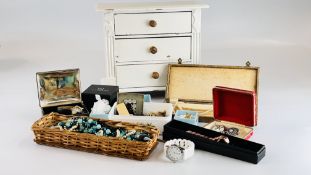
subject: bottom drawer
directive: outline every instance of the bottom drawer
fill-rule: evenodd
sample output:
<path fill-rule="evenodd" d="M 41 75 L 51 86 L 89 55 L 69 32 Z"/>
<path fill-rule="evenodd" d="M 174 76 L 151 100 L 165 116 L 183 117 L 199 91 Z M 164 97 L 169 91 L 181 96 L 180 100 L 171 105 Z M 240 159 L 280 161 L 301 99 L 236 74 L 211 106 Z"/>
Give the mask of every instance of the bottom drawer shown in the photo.
<path fill-rule="evenodd" d="M 167 75 L 167 64 L 150 64 L 148 65 L 124 65 L 116 66 L 116 71 L 117 85 L 121 88 L 130 88 L 149 87 L 159 87 L 164 86 L 166 85 Z"/>

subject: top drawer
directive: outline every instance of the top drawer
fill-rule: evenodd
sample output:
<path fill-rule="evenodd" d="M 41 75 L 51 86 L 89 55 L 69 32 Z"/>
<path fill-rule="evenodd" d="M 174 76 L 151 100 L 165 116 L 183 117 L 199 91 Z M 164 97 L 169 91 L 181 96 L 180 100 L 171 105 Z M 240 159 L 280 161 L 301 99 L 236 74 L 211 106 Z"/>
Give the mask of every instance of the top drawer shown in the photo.
<path fill-rule="evenodd" d="M 161 34 L 184 33 L 191 33 L 191 12 L 172 12 L 170 13 L 150 13 L 128 14 L 115 14 L 115 35 L 135 35 L 142 34 L 140 35 L 147 34 Z"/>

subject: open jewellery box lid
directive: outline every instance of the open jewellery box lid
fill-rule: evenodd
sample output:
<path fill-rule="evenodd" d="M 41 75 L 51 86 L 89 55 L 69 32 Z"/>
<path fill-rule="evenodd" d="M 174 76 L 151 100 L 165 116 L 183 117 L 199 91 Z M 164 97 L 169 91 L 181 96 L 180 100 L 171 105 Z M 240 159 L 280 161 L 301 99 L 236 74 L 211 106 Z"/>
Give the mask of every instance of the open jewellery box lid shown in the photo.
<path fill-rule="evenodd" d="M 36 75 L 39 101 L 40 107 L 48 107 L 64 105 L 77 103 L 81 103 L 80 82 L 80 73 L 79 69 L 70 69 L 66 70 L 61 70 L 45 72 L 38 72 Z"/>
<path fill-rule="evenodd" d="M 207 65 L 183 64 L 170 64 L 168 67 L 168 77 L 166 91 L 166 101 L 171 102 L 175 102 L 176 100 L 188 103 L 213 103 L 213 87 L 220 86 L 241 89 L 255 92 L 257 94 L 256 99 L 256 103 L 257 105 L 258 89 L 258 85 L 259 67 L 251 67 L 249 62 L 247 62 L 246 66 L 229 66 Z M 257 107 L 256 110 L 257 113 Z"/>
<path fill-rule="evenodd" d="M 231 88 L 217 86 L 217 87 L 213 88 L 213 100 L 214 118 L 217 120 L 227 121 L 237 123 L 248 126 L 255 126 L 257 117 L 256 108 L 257 108 L 256 101 L 256 94 L 254 91 L 250 91 Z"/>

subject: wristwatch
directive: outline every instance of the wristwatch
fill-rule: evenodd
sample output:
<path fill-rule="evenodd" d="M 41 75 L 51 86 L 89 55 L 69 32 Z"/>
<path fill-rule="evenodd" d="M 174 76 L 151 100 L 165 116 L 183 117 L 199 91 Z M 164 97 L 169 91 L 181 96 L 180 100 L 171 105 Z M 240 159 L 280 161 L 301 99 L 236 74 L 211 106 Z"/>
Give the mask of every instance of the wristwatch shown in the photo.
<path fill-rule="evenodd" d="M 176 162 L 188 159 L 189 158 L 194 154 L 195 145 L 192 141 L 184 139 L 175 139 L 165 142 L 164 147 L 164 152 L 166 157 L 170 160 L 175 163 Z"/>

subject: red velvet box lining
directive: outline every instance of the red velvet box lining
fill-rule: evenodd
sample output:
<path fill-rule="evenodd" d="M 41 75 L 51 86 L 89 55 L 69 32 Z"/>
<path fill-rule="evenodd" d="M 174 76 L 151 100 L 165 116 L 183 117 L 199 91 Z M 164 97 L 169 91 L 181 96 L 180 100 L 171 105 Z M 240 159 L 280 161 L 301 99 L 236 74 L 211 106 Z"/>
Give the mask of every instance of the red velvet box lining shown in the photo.
<path fill-rule="evenodd" d="M 255 126 L 256 124 L 256 96 L 255 92 L 236 89 L 223 87 L 214 87 L 213 92 L 214 116 L 215 119 L 233 122 L 248 126 Z"/>

